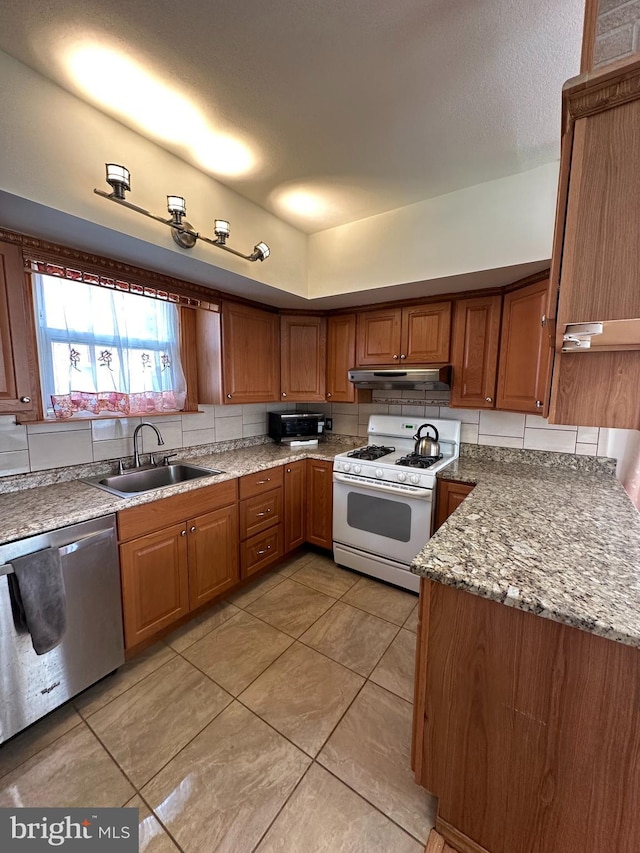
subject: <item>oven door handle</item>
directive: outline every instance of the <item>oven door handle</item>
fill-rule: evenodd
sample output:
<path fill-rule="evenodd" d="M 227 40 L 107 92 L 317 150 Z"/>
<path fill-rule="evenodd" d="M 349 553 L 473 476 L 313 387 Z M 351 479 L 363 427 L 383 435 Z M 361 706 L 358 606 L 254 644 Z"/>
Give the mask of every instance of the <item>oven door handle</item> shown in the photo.
<path fill-rule="evenodd" d="M 398 498 L 407 497 L 420 500 L 432 501 L 433 489 L 405 487 L 397 489 L 382 483 L 375 483 L 375 485 L 371 485 L 359 479 L 354 479 L 349 476 L 334 471 L 334 482 L 358 487 L 371 493 L 383 493 L 390 494 Z"/>

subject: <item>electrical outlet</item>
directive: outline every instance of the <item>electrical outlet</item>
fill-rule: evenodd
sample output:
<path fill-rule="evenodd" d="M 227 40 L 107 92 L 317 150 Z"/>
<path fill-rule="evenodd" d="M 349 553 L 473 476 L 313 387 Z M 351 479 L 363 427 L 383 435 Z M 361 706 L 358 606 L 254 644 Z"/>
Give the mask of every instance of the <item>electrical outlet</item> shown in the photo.
<path fill-rule="evenodd" d="M 332 431 L 332 419 L 331 417 L 327 417 L 326 419 L 325 417 L 325 430 L 330 431 Z"/>

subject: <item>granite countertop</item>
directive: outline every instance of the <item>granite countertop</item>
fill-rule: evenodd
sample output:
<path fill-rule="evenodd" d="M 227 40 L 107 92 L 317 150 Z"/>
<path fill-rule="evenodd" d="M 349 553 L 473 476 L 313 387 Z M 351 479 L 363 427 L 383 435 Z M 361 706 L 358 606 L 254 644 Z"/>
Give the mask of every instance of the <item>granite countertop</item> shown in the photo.
<path fill-rule="evenodd" d="M 85 483 L 78 479 L 0 493 L 0 545 L 57 528 L 94 518 L 189 491 L 304 458 L 332 460 L 337 453 L 344 451 L 345 445 L 328 443 L 309 448 L 291 448 L 270 443 L 220 452 L 197 455 L 179 452 L 179 457 L 187 459 L 188 463 L 222 470 L 224 473 L 150 491 L 143 494 L 122 498 Z M 93 476 L 88 471 L 84 476 Z"/>
<path fill-rule="evenodd" d="M 441 472 L 439 478 L 475 484 L 475 488 L 413 560 L 413 573 L 625 644 L 640 647 L 640 515 L 619 482 L 607 470 L 570 470 L 539 465 L 461 457 L 455 464 Z"/>

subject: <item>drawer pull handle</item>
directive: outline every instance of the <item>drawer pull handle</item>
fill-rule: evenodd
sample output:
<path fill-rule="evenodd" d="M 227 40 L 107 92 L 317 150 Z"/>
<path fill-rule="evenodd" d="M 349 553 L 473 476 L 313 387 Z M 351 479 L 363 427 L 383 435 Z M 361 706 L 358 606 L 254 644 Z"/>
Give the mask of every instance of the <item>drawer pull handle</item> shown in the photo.
<path fill-rule="evenodd" d="M 270 508 L 265 511 L 257 513 L 256 516 L 257 517 L 262 517 L 272 512 Z"/>
<path fill-rule="evenodd" d="M 257 555 L 260 556 L 265 554 L 269 551 L 271 550 L 271 546 L 267 546 L 267 548 L 265 549 L 259 550 L 257 551 Z"/>
<path fill-rule="evenodd" d="M 260 485 L 265 484 L 269 482 L 271 482 L 271 478 L 268 478 L 263 480 L 257 481 L 256 485 Z"/>

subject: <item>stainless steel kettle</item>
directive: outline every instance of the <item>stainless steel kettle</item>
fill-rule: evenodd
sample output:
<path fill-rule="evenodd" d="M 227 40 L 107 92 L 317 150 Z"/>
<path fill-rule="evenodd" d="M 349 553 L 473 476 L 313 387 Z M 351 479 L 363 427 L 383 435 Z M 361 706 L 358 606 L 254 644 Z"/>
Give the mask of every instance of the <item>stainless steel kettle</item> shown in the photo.
<path fill-rule="evenodd" d="M 431 424 L 425 423 L 420 426 L 417 433 L 414 437 L 415 442 L 414 453 L 423 456 L 433 456 L 438 457 L 440 453 L 439 437 L 438 432 L 435 426 Z M 424 429 L 432 429 L 434 433 L 434 439 L 427 435 L 423 437 L 421 434 Z"/>

